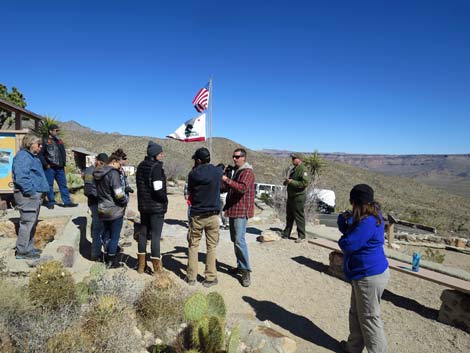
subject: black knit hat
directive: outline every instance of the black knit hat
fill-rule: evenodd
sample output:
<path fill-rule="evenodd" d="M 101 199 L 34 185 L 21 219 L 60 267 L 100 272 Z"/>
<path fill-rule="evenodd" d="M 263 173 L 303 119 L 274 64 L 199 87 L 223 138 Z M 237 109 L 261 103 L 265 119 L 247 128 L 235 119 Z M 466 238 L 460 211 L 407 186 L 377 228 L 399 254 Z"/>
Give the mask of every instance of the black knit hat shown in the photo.
<path fill-rule="evenodd" d="M 200 147 L 202 148 L 197 149 L 194 154 L 193 153 L 192 159 L 196 160 L 198 159 L 204 162 L 205 161 L 210 161 L 210 153 L 208 149 L 204 147 Z"/>
<path fill-rule="evenodd" d="M 60 129 L 58 125 L 56 124 L 51 124 L 48 129 L 50 131 L 57 129 Z"/>
<path fill-rule="evenodd" d="M 359 184 L 354 186 L 350 192 L 350 201 L 355 203 L 359 205 L 367 204 L 370 203 L 374 201 L 374 191 L 369 185 L 365 184 Z"/>
<path fill-rule="evenodd" d="M 108 161 L 108 155 L 105 153 L 100 153 L 96 156 L 96 160 L 99 161 L 104 162 L 102 163 L 107 163 Z"/>
<path fill-rule="evenodd" d="M 147 151 L 147 155 L 151 157 L 154 157 L 163 152 L 162 146 L 152 141 L 149 141 L 148 144 Z"/>

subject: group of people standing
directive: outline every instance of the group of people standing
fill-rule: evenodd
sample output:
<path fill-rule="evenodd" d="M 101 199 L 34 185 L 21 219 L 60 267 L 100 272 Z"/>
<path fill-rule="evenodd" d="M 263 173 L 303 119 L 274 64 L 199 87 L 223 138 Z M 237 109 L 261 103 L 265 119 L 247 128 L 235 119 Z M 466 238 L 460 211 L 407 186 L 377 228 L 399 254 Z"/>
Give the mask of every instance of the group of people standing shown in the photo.
<path fill-rule="evenodd" d="M 21 149 L 15 156 L 13 161 L 12 170 L 14 189 L 14 199 L 20 214 L 20 222 L 15 255 L 17 259 L 36 259 L 40 257 L 41 250 L 35 248 L 33 239 L 41 205 L 43 201 L 43 194 L 47 194 L 47 201 L 44 206 L 52 210 L 55 205 L 54 179 L 57 182 L 63 203 L 61 207 L 74 207 L 78 205 L 72 202 L 68 188 L 65 174 L 66 156 L 63 142 L 58 136 L 60 129 L 56 124 L 51 124 L 48 129 L 48 135 L 42 138 L 33 134 L 28 134 L 24 136 Z"/>
<path fill-rule="evenodd" d="M 221 210 L 228 219 L 228 225 L 238 265 L 232 269 L 234 275 L 240 274 L 241 284 L 246 287 L 251 283 L 248 249 L 245 239 L 247 220 L 254 216 L 254 185 L 255 177 L 251 165 L 246 162 L 246 150 L 240 148 L 235 150 L 232 157 L 234 161 L 234 171 L 230 177 L 225 174 L 223 169 L 210 163 L 210 151 L 205 148 L 198 148 L 192 157 L 194 165 L 187 178 L 187 189 L 185 193 L 191 205 L 189 209 L 188 260 L 186 281 L 190 286 L 196 283 L 198 268 L 198 250 L 201 239 L 205 234 L 207 249 L 205 278 L 202 284 L 207 287 L 217 284 L 216 249 L 219 239 L 219 214 Z M 118 243 L 129 190 L 122 172 L 122 166 L 125 159 L 116 152 L 109 156 L 101 152 L 96 158 L 95 164 L 87 169 L 84 174 L 85 186 L 85 193 L 92 216 L 92 243 L 91 260 L 100 260 L 102 246 L 106 263 L 110 267 L 116 266 L 116 256 L 119 251 Z M 147 269 L 147 244 L 150 239 L 150 258 L 153 268 L 153 273 L 157 276 L 163 272 L 163 266 L 160 248 L 161 235 L 168 206 L 166 179 L 163 163 L 164 155 L 162 146 L 150 140 L 147 147 L 147 157 L 137 166 L 136 178 L 138 207 L 141 223 L 138 235 L 137 272 L 144 273 Z M 221 194 L 226 193 L 225 205 L 222 211 Z"/>
<path fill-rule="evenodd" d="M 219 213 L 228 218 L 228 225 L 237 263 L 230 272 L 241 275 L 241 284 L 246 287 L 251 284 L 251 270 L 247 244 L 245 238 L 247 222 L 254 215 L 255 177 L 252 166 L 247 162 L 247 152 L 242 148 L 235 149 L 232 156 L 234 165 L 233 172 L 227 175 L 221 167 L 212 165 L 210 153 L 206 148 L 198 148 L 192 157 L 194 165 L 188 176 L 186 194 L 191 204 L 189 213 L 187 284 L 192 285 L 196 284 L 198 269 L 198 248 L 204 233 L 207 249 L 203 286 L 209 287 L 217 284 L 216 253 L 220 230 Z M 362 351 L 364 347 L 371 353 L 383 353 L 388 350 L 380 313 L 380 299 L 390 277 L 387 260 L 384 253 L 384 223 L 379 204 L 375 201 L 373 188 L 365 184 L 357 184 L 350 192 L 351 211 L 345 211 L 338 216 L 338 227 L 342 235 L 338 243 L 344 254 L 344 274 L 352 284 L 349 318 L 350 333 L 347 341 L 340 342 L 343 351 L 353 353 Z M 13 162 L 14 198 L 20 213 L 20 225 L 16 248 L 16 258 L 38 258 L 41 251 L 34 248 L 33 238 L 43 194 L 48 193 L 48 207 L 53 209 L 54 201 L 50 178 L 61 180 L 65 161 L 62 142 L 58 148 L 47 147 L 51 141 L 58 141 L 53 128 L 48 138 L 46 148 L 41 154 L 45 141 L 34 135 L 26 135 L 23 140 L 22 148 L 16 155 Z M 120 149 L 109 156 L 104 153 L 97 154 L 95 164 L 84 171 L 85 191 L 92 216 L 92 260 L 100 260 L 103 251 L 105 261 L 110 268 L 116 266 L 116 257 L 119 251 L 118 244 L 125 211 L 131 190 L 122 169 L 127 162 L 126 154 Z M 163 167 L 163 148 L 152 141 L 148 141 L 146 158 L 138 165 L 136 177 L 138 205 L 141 218 L 141 230 L 138 237 L 138 273 L 144 273 L 147 267 L 147 241 L 151 240 L 150 255 L 154 274 L 158 275 L 163 272 L 160 243 L 165 214 L 168 207 L 165 173 Z M 305 240 L 305 224 L 304 207 L 309 175 L 302 163 L 303 155 L 292 154 L 292 168 L 284 182 L 287 187 L 286 226 L 283 232 L 283 238 L 289 238 L 295 220 L 297 225 L 298 235 L 297 243 Z M 59 184 L 64 205 L 74 206 L 64 188 Z M 225 205 L 221 210 L 221 196 L 226 192 Z"/>

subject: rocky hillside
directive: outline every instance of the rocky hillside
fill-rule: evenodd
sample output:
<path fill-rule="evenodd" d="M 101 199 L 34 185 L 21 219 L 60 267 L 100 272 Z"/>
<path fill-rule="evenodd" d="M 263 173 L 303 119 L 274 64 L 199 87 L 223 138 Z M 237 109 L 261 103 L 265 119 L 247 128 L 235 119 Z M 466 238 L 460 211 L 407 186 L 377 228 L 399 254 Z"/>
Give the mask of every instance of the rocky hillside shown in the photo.
<path fill-rule="evenodd" d="M 354 184 L 367 182 L 376 189 L 377 197 L 382 203 L 386 212 L 392 211 L 401 218 L 434 226 L 440 230 L 440 234 L 456 232 L 464 236 L 470 236 L 470 199 L 453 195 L 445 191 L 431 187 L 410 178 L 394 176 L 388 176 L 339 162 L 327 160 L 326 165 L 320 179 L 320 187 L 334 190 L 337 197 L 337 210 L 348 208 L 349 191 Z M 61 123 L 64 134 L 64 139 L 69 147 L 82 147 L 89 151 L 110 153 L 118 148 L 123 148 L 128 155 L 132 165 L 136 165 L 145 157 L 147 142 L 151 139 L 162 145 L 165 153 L 165 169 L 170 177 L 183 177 L 187 175 L 193 163 L 191 157 L 195 150 L 203 145 L 207 147 L 207 143 L 184 143 L 170 139 L 124 135 L 113 133 L 104 133 L 93 131 L 74 122 Z M 228 139 L 222 138 L 214 138 L 213 145 L 213 163 L 232 163 L 231 155 L 233 150 L 238 147 L 243 147 L 247 149 L 249 162 L 253 165 L 258 181 L 267 183 L 280 184 L 290 164 L 287 152 L 279 156 L 275 154 L 253 151 Z"/>
<path fill-rule="evenodd" d="M 331 153 L 320 153 L 321 157 L 328 160 L 349 164 L 363 169 L 388 175 L 402 176 L 412 178 L 426 184 L 444 189 L 454 194 L 466 197 L 470 197 L 470 154 L 448 154 L 438 155 L 434 154 L 420 155 L 386 155 Z M 288 156 L 289 152 L 281 150 L 263 150 L 268 154 L 281 157 Z"/>

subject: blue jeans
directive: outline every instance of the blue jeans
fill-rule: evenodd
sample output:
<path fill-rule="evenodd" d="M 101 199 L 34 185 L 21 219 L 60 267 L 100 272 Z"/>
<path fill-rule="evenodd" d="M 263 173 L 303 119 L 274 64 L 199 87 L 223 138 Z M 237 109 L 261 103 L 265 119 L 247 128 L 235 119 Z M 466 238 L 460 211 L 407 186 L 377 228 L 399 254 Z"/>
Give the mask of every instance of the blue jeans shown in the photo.
<path fill-rule="evenodd" d="M 108 221 L 107 220 L 103 221 L 103 228 L 102 241 L 105 251 L 108 255 L 112 256 L 116 255 L 121 231 L 123 223 L 123 217 L 114 220 Z"/>
<path fill-rule="evenodd" d="M 91 260 L 95 260 L 99 258 L 101 254 L 102 240 L 103 226 L 103 222 L 99 219 L 98 212 L 98 204 L 93 204 L 88 206 L 90 210 L 92 218 L 91 229 L 92 240 L 91 253 Z"/>
<path fill-rule="evenodd" d="M 248 249 L 245 239 L 246 228 L 247 222 L 247 218 L 229 218 L 229 225 L 231 240 L 234 244 L 235 253 L 237 260 L 237 265 L 238 269 L 251 271 L 249 262 Z"/>
<path fill-rule="evenodd" d="M 67 187 L 67 183 L 64 168 L 49 168 L 44 170 L 46 178 L 48 182 L 49 186 L 49 190 L 47 194 L 48 200 L 48 205 L 54 205 L 55 203 L 54 188 L 53 190 L 54 179 L 57 182 L 63 203 L 66 204 L 70 204 L 71 202 L 69 191 Z"/>

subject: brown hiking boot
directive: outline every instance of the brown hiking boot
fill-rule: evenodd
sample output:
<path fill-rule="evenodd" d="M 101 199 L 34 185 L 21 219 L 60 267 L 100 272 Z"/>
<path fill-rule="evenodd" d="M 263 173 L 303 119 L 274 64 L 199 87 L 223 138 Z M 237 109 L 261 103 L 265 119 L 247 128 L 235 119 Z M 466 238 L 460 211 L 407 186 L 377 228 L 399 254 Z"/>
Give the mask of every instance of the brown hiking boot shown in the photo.
<path fill-rule="evenodd" d="M 146 264 L 146 253 L 139 253 L 137 254 L 138 260 L 138 267 L 137 271 L 140 275 L 141 274 L 145 272 Z"/>
<path fill-rule="evenodd" d="M 163 272 L 163 268 L 161 259 L 155 258 L 151 258 L 152 263 L 154 272 L 154 276 L 157 276 Z"/>

